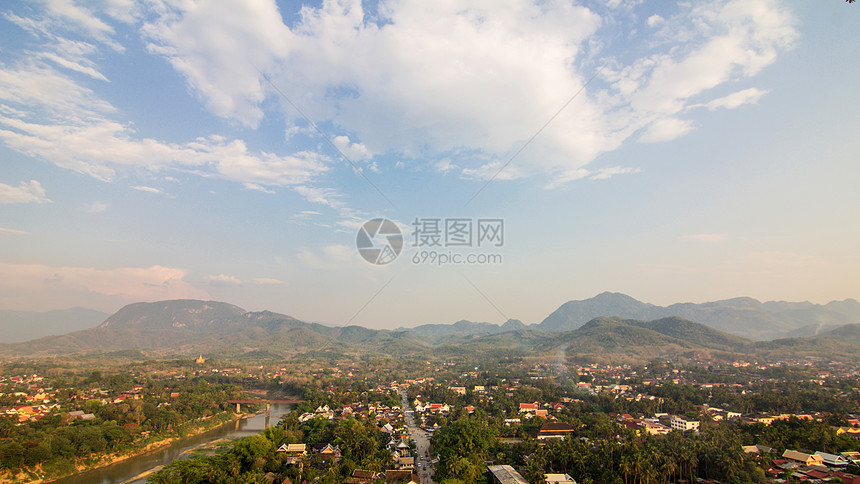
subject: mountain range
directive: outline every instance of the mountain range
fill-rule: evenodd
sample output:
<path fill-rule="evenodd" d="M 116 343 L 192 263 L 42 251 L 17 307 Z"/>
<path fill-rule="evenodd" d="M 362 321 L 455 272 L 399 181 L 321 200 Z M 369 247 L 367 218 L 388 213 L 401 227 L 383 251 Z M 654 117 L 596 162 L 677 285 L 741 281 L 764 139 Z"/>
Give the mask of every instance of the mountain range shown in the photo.
<path fill-rule="evenodd" d="M 650 320 L 671 317 L 679 317 L 702 323 L 718 330 L 757 340 L 768 340 L 786 337 L 791 333 L 805 327 L 807 333 L 815 334 L 814 329 L 829 326 L 837 326 L 860 322 L 860 302 L 853 299 L 831 302 L 823 306 L 807 302 L 762 302 L 746 297 L 697 304 L 691 303 L 681 303 L 663 307 L 641 302 L 624 294 L 605 292 L 589 299 L 564 303 L 535 327 L 544 331 L 569 331 L 577 328 L 594 318 L 602 316 L 612 316 L 643 320 Z"/>
<path fill-rule="evenodd" d="M 849 300 L 821 305 L 807 303 L 759 302 L 748 297 L 701 304 L 678 304 L 666 307 L 651 305 L 618 293 L 603 293 L 591 299 L 567 302 L 538 324 L 528 325 L 513 319 L 500 324 L 459 321 L 453 324 L 431 324 L 393 330 L 376 330 L 358 326 L 334 327 L 301 321 L 289 316 L 268 311 L 250 312 L 231 304 L 213 301 L 179 300 L 129 304 L 105 319 L 99 326 L 18 343 L 0 344 L 0 355 L 6 357 L 122 353 L 143 356 L 214 354 L 231 357 L 280 358 L 301 355 L 312 356 L 438 354 L 513 352 L 521 354 L 557 354 L 595 359 L 635 360 L 689 355 L 720 354 L 771 356 L 805 356 L 854 358 L 860 340 L 860 302 Z M 779 330 L 797 335 L 768 341 L 754 341 L 768 335 L 779 336 Z"/>

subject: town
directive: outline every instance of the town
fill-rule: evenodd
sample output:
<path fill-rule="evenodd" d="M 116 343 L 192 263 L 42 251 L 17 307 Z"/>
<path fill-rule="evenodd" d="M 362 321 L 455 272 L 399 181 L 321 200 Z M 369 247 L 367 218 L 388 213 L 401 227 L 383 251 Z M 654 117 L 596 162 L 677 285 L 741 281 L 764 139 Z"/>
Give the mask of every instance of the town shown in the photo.
<path fill-rule="evenodd" d="M 373 483 L 378 482 L 563 482 L 860 482 L 860 371 L 846 364 L 821 361 L 743 362 L 687 361 L 683 365 L 657 360 L 644 364 L 582 364 L 506 356 L 492 362 L 486 360 L 409 358 L 327 362 L 300 360 L 264 365 L 208 360 L 196 359 L 140 363 L 99 370 L 61 368 L 43 362 L 0 379 L 3 439 L 0 443 L 0 461 L 6 481 L 16 478 L 37 482 L 94 467 L 151 449 L 166 439 L 178 439 L 243 416 L 232 402 L 262 402 L 244 410 L 261 411 L 266 397 L 291 395 L 299 402 L 280 421 L 259 435 L 237 440 L 214 455 L 176 461 L 149 477 L 150 482 L 209 482 L 238 477 L 243 482 Z M 20 362 L 6 370 L 24 369 Z"/>

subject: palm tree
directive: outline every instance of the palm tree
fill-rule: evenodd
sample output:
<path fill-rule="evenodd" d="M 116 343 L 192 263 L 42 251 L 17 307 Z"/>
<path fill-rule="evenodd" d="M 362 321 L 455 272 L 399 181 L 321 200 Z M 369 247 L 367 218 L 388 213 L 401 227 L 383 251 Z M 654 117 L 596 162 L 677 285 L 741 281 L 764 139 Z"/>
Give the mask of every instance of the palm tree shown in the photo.
<path fill-rule="evenodd" d="M 635 464 L 631 456 L 625 455 L 621 457 L 621 459 L 619 468 L 623 475 L 625 484 L 629 484 L 628 477 L 630 473 L 634 472 L 634 468 Z"/>
<path fill-rule="evenodd" d="M 673 456 L 661 453 L 658 463 L 658 469 L 660 474 L 663 478 L 665 483 L 671 482 L 670 481 L 677 471 L 678 470 L 678 466 L 677 462 Z"/>

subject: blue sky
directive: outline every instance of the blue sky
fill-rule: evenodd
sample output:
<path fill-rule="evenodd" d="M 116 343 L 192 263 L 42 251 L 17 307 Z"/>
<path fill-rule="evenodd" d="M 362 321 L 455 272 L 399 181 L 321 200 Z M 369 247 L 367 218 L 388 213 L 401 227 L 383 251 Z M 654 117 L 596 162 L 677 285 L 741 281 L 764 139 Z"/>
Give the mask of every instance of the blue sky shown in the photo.
<path fill-rule="evenodd" d="M 311 321 L 385 328 L 458 320 L 538 322 L 565 301 L 615 290 L 654 304 L 707 301 L 743 295 L 761 299 L 826 301 L 860 296 L 860 204 L 858 54 L 857 7 L 841 1 L 593 2 L 330 1 L 304 4 L 272 1 L 45 0 L 4 3 L 0 16 L 0 309 L 43 310 L 82 306 L 111 312 L 130 302 L 183 298 L 219 299 L 253 310 L 269 309 Z M 416 248 L 412 230 L 414 220 L 504 219 L 503 246 Z M 370 265 L 356 251 L 356 234 L 366 219 L 388 217 L 403 230 L 404 252 L 390 264 Z M 501 256 L 497 263 L 415 264 L 433 249 L 446 256 Z"/>

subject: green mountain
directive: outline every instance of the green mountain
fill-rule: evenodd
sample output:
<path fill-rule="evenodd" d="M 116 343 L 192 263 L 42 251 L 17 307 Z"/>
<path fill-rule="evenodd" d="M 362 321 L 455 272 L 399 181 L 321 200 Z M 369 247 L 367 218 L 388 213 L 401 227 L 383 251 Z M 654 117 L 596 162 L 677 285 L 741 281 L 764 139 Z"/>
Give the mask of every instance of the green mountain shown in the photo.
<path fill-rule="evenodd" d="M 686 355 L 700 355 L 714 351 L 723 352 L 730 349 L 739 349 L 747 342 L 716 331 L 705 326 L 678 318 L 670 318 L 654 321 L 642 321 L 600 317 L 592 320 L 575 330 L 554 335 L 549 344 L 539 350 L 552 354 L 558 352 L 581 359 L 596 361 L 645 361 L 657 358 L 675 358 Z"/>
<path fill-rule="evenodd" d="M 290 316 L 269 311 L 249 312 L 230 304 L 212 301 L 176 300 L 128 305 L 109 317 L 98 327 L 16 343 L 0 344 L 1 357 L 68 355 L 104 356 L 108 354 L 131 355 L 135 358 L 164 356 L 215 355 L 229 357 L 273 359 L 304 356 L 336 359 L 345 356 L 461 355 L 465 353 L 491 356 L 512 355 L 560 359 L 574 357 L 600 361 L 644 361 L 655 358 L 671 358 L 689 356 L 785 358 L 802 359 L 806 357 L 856 359 L 856 349 L 860 341 L 860 324 L 850 324 L 820 331 L 816 337 L 779 339 L 767 342 L 756 342 L 677 316 L 648 319 L 597 316 L 569 331 L 543 331 L 540 324 L 528 326 L 512 319 L 501 325 L 460 321 L 452 325 L 426 325 L 410 330 L 374 330 L 358 326 L 334 327 L 300 321 Z M 631 311 L 651 311 L 668 309 L 645 304 L 623 295 L 603 293 L 590 310 L 608 310 L 613 301 L 619 301 Z M 726 310 L 724 304 L 732 304 L 735 311 L 755 311 L 764 304 L 748 298 L 699 305 L 701 310 Z M 768 303 L 773 311 L 808 311 L 815 308 L 807 303 Z M 549 321 L 570 321 L 571 307 L 586 308 L 582 300 L 559 308 Z M 852 311 L 853 303 L 842 301 L 839 314 Z"/>
<path fill-rule="evenodd" d="M 848 324 L 822 333 L 820 337 L 834 340 L 850 344 L 860 345 L 860 324 Z"/>
<path fill-rule="evenodd" d="M 571 332 L 547 332 L 530 329 L 467 338 L 459 340 L 456 345 L 443 345 L 443 350 L 475 353 L 493 351 L 513 351 L 525 354 L 548 356 L 552 358 L 581 357 L 594 360 L 631 361 L 645 361 L 659 357 L 671 357 L 688 354 L 742 352 L 751 350 L 753 341 L 717 331 L 704 325 L 679 318 L 667 318 L 651 321 L 643 321 L 617 318 L 597 317 Z"/>
<path fill-rule="evenodd" d="M 99 329 L 139 329 L 144 330 L 171 329 L 195 329 L 219 327 L 229 324 L 242 317 L 247 312 L 236 306 L 222 302 L 190 300 L 172 300 L 149 303 L 136 303 L 127 305 L 111 316 L 100 325 Z"/>
<path fill-rule="evenodd" d="M 310 352 L 333 354 L 370 354 L 405 355 L 425 350 L 427 346 L 414 334 L 401 331 L 378 331 L 356 326 L 330 327 L 315 323 L 306 323 L 289 316 L 268 311 L 248 312 L 237 306 L 216 301 L 175 300 L 150 303 L 136 303 L 125 306 L 97 327 L 20 343 L 0 345 L 0 356 L 82 354 L 97 354 L 120 351 L 135 350 L 153 356 L 211 354 L 226 356 L 261 355 L 287 357 Z"/>
<path fill-rule="evenodd" d="M 736 351 L 741 350 L 750 345 L 752 341 L 741 337 L 718 331 L 708 326 L 677 317 L 669 317 L 652 321 L 644 322 L 633 321 L 629 323 L 643 328 L 652 330 L 669 337 L 684 341 L 705 348 L 730 351 Z"/>

